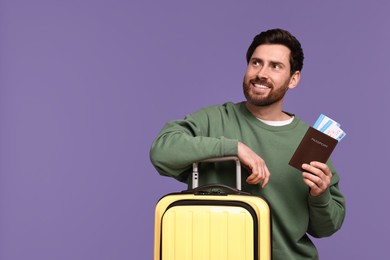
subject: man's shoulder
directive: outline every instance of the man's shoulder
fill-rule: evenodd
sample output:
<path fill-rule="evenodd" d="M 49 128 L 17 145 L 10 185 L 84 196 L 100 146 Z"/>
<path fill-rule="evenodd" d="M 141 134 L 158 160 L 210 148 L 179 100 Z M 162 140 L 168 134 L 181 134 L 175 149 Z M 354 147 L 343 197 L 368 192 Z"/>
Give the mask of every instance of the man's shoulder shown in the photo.
<path fill-rule="evenodd" d="M 193 115 L 210 114 L 208 115 L 219 114 L 227 114 L 240 111 L 242 106 L 243 102 L 236 103 L 232 102 L 226 102 L 226 103 L 214 105 L 211 105 L 198 110 L 191 114 Z"/>
<path fill-rule="evenodd" d="M 211 105 L 204 108 L 205 109 L 211 109 L 211 110 L 215 109 L 219 110 L 230 109 L 239 109 L 243 102 L 234 103 L 234 102 L 229 101 L 222 104 Z"/>
<path fill-rule="evenodd" d="M 293 126 L 292 128 L 293 132 L 297 133 L 299 135 L 303 135 L 307 131 L 310 126 L 308 123 L 301 118 L 296 115 L 294 115 L 294 119 L 291 125 Z"/>
<path fill-rule="evenodd" d="M 294 114 L 294 118 L 298 123 L 299 124 L 302 126 L 307 127 L 309 127 L 309 124 L 301 118 L 299 116 L 295 115 Z"/>

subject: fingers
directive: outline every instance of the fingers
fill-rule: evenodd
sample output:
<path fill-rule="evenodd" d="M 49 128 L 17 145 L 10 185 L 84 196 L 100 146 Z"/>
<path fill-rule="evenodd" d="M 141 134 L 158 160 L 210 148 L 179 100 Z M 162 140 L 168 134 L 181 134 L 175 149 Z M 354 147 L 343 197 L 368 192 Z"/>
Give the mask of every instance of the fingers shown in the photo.
<path fill-rule="evenodd" d="M 262 181 L 262 188 L 263 188 L 268 184 L 270 177 L 270 173 L 266 165 L 264 163 L 265 174 L 264 179 Z"/>
<path fill-rule="evenodd" d="M 270 173 L 266 165 L 264 160 L 249 148 L 249 147 L 244 144 L 239 142 L 238 147 L 238 156 L 240 161 L 251 173 L 247 179 L 247 183 L 251 184 L 255 184 L 262 183 L 263 189 L 267 184 L 270 177 Z"/>
<path fill-rule="evenodd" d="M 252 171 L 252 172 L 247 179 L 247 183 L 252 184 L 257 184 L 261 183 L 262 188 L 263 188 L 268 184 L 270 177 L 270 173 L 267 167 L 264 162 L 259 165 L 256 165 L 257 169 L 253 170 Z"/>
<path fill-rule="evenodd" d="M 310 189 L 310 194 L 313 196 L 317 196 L 321 194 L 327 190 L 330 184 L 332 176 L 332 174 L 330 170 L 326 164 L 318 162 L 312 162 L 309 164 L 303 164 L 302 167 L 305 171 L 302 174 L 304 182 Z"/>
<path fill-rule="evenodd" d="M 306 165 L 306 169 L 314 174 L 319 175 L 324 174 L 327 176 L 331 176 L 332 174 L 330 170 L 326 164 L 320 162 L 314 161 L 309 164 L 303 164 Z"/>

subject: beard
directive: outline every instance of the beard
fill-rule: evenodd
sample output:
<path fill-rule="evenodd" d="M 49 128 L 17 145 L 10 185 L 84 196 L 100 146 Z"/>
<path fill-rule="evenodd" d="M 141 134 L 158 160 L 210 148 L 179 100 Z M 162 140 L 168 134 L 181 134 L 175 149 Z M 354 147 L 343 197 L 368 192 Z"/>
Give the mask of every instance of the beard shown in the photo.
<path fill-rule="evenodd" d="M 271 83 L 266 80 L 258 79 L 245 82 L 244 78 L 243 87 L 244 95 L 249 103 L 256 106 L 268 106 L 278 102 L 282 100 L 284 97 L 288 89 L 288 82 L 285 83 L 281 86 L 277 88 Z M 269 94 L 265 96 L 263 95 L 259 95 L 252 92 L 251 88 L 253 83 L 256 83 L 264 85 L 270 88 L 270 90 Z"/>

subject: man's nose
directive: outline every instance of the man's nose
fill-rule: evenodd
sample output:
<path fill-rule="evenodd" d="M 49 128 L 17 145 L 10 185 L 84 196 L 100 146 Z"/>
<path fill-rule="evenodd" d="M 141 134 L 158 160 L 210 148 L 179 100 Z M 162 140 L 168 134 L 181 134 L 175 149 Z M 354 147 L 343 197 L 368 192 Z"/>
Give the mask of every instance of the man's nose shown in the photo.
<path fill-rule="evenodd" d="M 266 66 L 262 66 L 260 67 L 259 67 L 257 72 L 257 76 L 259 79 L 264 78 L 268 78 L 268 70 Z"/>

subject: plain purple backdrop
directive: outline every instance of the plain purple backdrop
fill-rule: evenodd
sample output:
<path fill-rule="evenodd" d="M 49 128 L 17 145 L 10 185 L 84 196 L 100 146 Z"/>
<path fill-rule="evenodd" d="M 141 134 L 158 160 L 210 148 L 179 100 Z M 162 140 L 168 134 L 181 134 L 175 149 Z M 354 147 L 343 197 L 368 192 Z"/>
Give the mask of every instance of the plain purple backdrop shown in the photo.
<path fill-rule="evenodd" d="M 169 178 L 159 176 L 151 165 L 148 154 L 151 143 L 166 121 L 179 118 L 207 105 L 243 100 L 242 81 L 246 66 L 245 53 L 254 35 L 266 29 L 280 27 L 291 31 L 301 42 L 306 56 L 300 86 L 287 94 L 285 110 L 295 113 L 309 123 L 314 122 L 321 112 L 340 122 L 347 135 L 335 150 L 332 158 L 341 178 L 340 186 L 347 199 L 347 216 L 343 228 L 331 238 L 315 239 L 322 259 L 383 259 L 388 256 L 389 212 L 388 188 L 390 181 L 388 169 L 390 143 L 387 128 L 389 91 L 388 87 L 390 47 L 389 15 L 390 5 L 388 1 L 181 1 L 150 1 L 88 0 L 54 1 L 0 0 L 0 260 L 18 260 L 153 259 L 153 221 L 155 204 L 160 197 L 167 193 L 184 189 L 184 185 Z"/>

